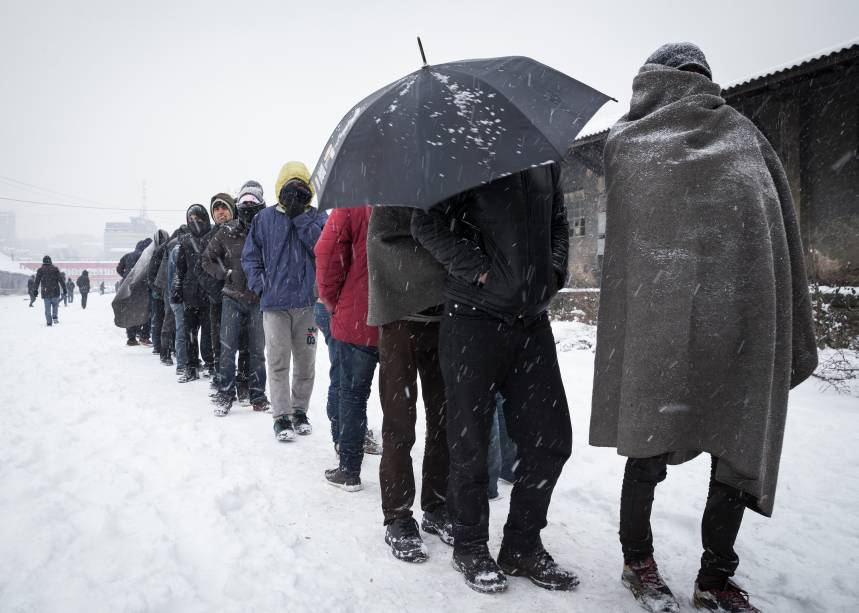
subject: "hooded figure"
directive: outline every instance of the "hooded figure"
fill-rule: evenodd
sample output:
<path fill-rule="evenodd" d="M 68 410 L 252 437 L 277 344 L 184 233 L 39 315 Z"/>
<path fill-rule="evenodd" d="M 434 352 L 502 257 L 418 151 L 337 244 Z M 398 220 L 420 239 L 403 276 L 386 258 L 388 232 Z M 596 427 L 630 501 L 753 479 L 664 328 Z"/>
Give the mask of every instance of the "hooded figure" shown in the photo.
<path fill-rule="evenodd" d="M 680 463 L 704 452 L 712 455 L 712 478 L 702 529 L 704 548 L 694 599 L 710 611 L 742 597 L 730 578 L 739 562 L 733 549 L 744 506 L 768 516 L 772 513 L 790 389 L 811 376 L 817 360 L 803 249 L 787 177 L 774 149 L 748 118 L 724 103 L 720 86 L 709 79 L 709 66 L 700 49 L 686 42 L 659 48 L 634 78 L 630 111 L 611 128 L 604 151 L 607 204 L 607 234 L 602 282 L 589 443 L 615 448 L 628 459 L 621 501 L 621 541 L 630 576 L 655 577 L 655 572 L 638 571 L 653 561 L 649 516 L 654 487 L 665 477 L 665 463 Z"/>
<path fill-rule="evenodd" d="M 61 296 L 65 296 L 67 290 L 60 271 L 53 265 L 50 256 L 43 256 L 43 265 L 38 269 L 34 279 L 34 283 L 36 290 L 41 292 L 45 307 L 45 314 L 46 322 L 48 326 L 58 322 L 58 305 Z"/>
<path fill-rule="evenodd" d="M 87 304 L 88 294 L 91 289 L 90 279 L 87 270 L 83 270 L 77 280 L 77 284 L 81 298 L 81 308 L 85 309 Z"/>
<path fill-rule="evenodd" d="M 137 243 L 136 250 L 123 256 L 117 269 L 124 277 L 112 302 L 114 313 L 114 323 L 119 327 L 125 328 L 129 345 L 137 345 L 139 340 L 146 343 L 150 335 L 150 293 L 147 283 L 147 279 L 150 260 L 154 251 L 153 239 L 148 238 Z"/>

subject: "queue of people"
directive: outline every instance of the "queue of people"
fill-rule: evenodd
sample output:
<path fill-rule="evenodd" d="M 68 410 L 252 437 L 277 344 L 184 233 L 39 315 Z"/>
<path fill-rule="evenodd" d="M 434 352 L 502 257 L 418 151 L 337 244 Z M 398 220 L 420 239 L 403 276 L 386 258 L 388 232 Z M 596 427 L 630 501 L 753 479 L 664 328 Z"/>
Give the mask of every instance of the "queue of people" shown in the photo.
<path fill-rule="evenodd" d="M 451 197 L 427 210 L 363 206 L 324 213 L 313 206 L 314 190 L 305 164 L 288 162 L 275 182 L 276 204 L 267 207 L 261 183 L 248 180 L 235 195 L 215 194 L 208 208 L 194 203 L 173 235 L 158 235 L 148 277 L 160 329 L 157 351 L 164 365 L 176 364 L 181 383 L 210 378 L 215 416 L 226 417 L 237 399 L 272 415 L 275 438 L 283 443 L 313 433 L 308 413 L 314 386 L 318 329 L 323 331 L 331 367 L 325 407 L 338 464 L 324 471 L 326 481 L 348 492 L 359 492 L 367 435 L 367 405 L 377 367 L 383 419 L 380 479 L 384 539 L 395 558 L 416 564 L 429 556 L 421 531 L 452 547 L 452 563 L 469 587 L 484 594 L 506 590 L 508 576 L 523 576 L 542 589 L 575 590 L 580 578 L 556 562 L 542 540 L 553 491 L 573 448 L 570 412 L 547 309 L 566 281 L 569 264 L 569 228 L 558 164 L 548 164 L 513 173 Z M 777 155 L 753 124 L 724 102 L 702 50 L 688 43 L 660 47 L 634 78 L 631 109 L 610 131 L 605 152 L 608 231 L 599 320 L 590 444 L 612 447 L 628 458 L 620 498 L 621 580 L 644 610 L 678 612 L 679 603 L 657 569 L 649 520 L 656 485 L 666 477 L 666 467 L 706 452 L 712 456 L 710 489 L 702 523 L 703 556 L 692 594 L 697 609 L 737 613 L 759 611 L 732 578 L 739 562 L 734 546 L 746 508 L 768 516 L 772 513 L 789 390 L 811 375 L 817 360 L 803 257 L 790 190 Z M 497 557 L 489 551 L 489 500 L 497 495 L 497 478 L 512 482 L 509 511 Z M 413 518 L 416 490 L 413 461 L 419 388 L 423 396 L 426 439 L 421 465 L 420 524 Z M 36 280 L 45 285 L 46 317 L 65 287 L 49 261 Z M 148 329 L 129 331 L 128 339 L 148 340 Z"/>

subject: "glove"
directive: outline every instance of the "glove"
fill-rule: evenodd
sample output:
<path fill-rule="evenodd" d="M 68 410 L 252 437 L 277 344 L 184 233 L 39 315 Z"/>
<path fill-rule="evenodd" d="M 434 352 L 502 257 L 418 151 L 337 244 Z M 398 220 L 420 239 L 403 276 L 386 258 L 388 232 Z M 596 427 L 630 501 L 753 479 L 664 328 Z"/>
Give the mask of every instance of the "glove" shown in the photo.
<path fill-rule="evenodd" d="M 312 193 L 308 185 L 302 181 L 293 179 L 286 183 L 281 190 L 278 200 L 284 211 L 291 219 L 305 212 L 308 205 L 312 198 Z"/>

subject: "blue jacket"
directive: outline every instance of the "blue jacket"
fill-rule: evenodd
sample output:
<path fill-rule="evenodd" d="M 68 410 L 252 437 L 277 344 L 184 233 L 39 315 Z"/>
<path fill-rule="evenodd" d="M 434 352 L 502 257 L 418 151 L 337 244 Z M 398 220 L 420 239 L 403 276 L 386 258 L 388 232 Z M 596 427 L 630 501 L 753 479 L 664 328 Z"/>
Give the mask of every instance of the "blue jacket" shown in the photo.
<path fill-rule="evenodd" d="M 291 219 L 274 205 L 258 213 L 253 220 L 242 253 L 241 262 L 246 275 L 249 289 L 260 296 L 261 311 L 277 311 L 312 306 L 315 302 L 315 265 L 314 248 L 327 218 L 327 213 L 311 208 L 306 212 Z"/>

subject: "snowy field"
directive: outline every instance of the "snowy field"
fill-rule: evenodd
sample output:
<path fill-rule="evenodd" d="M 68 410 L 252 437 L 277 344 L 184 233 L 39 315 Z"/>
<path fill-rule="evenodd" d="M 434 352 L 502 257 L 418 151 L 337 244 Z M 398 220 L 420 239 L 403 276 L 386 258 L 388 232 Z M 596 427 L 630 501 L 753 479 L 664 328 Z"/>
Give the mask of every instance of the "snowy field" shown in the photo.
<path fill-rule="evenodd" d="M 383 540 L 377 457 L 365 458 L 362 492 L 350 494 L 325 484 L 323 470 L 336 465 L 324 411 L 328 353 L 318 351 L 316 384 L 309 415 L 316 432 L 286 445 L 275 441 L 270 418 L 237 405 L 227 419 L 213 418 L 206 382 L 176 385 L 174 374 L 144 347 L 126 347 L 124 332 L 114 327 L 108 297 L 93 294 L 86 312 L 77 303 L 60 310 L 60 326 L 46 328 L 40 308 L 27 309 L 25 297 L 0 298 L 3 385 L 0 415 L 0 609 L 3 613 L 66 612 L 470 611 L 621 612 L 639 610 L 619 581 L 622 560 L 616 531 L 623 460 L 611 450 L 587 447 L 594 329 L 580 324 L 555 325 L 568 397 L 573 410 L 574 450 L 557 487 L 543 541 L 558 561 L 578 572 L 583 582 L 575 593 L 551 593 L 513 577 L 506 593 L 489 596 L 470 591 L 450 565 L 450 550 L 434 537 L 427 537 L 431 560 L 415 566 L 394 560 Z M 822 392 L 812 380 L 793 393 L 774 518 L 768 520 L 749 512 L 739 537 L 739 580 L 764 612 L 802 613 L 859 611 L 859 399 Z M 700 555 L 699 523 L 707 491 L 709 458 L 671 469 L 657 492 L 653 522 L 657 561 L 685 611 L 691 611 L 690 594 Z M 503 499 L 491 504 L 491 549 L 496 553 L 509 499 L 509 486 L 502 486 Z M 382 425 L 376 387 L 370 405 L 370 426 Z"/>

